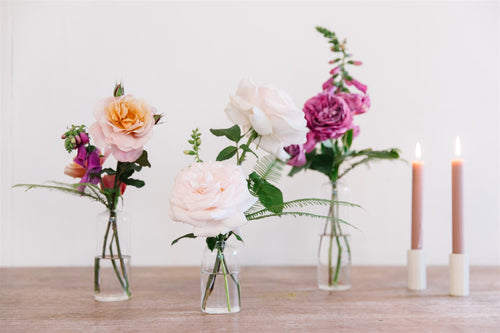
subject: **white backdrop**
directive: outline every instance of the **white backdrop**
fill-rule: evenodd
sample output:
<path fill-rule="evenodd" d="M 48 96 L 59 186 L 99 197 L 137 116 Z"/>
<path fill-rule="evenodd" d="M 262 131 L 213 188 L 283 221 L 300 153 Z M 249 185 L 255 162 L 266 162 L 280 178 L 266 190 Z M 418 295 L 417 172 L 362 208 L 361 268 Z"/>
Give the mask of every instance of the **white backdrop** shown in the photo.
<path fill-rule="evenodd" d="M 133 265 L 199 265 L 203 240 L 186 240 L 171 248 L 172 239 L 191 231 L 191 227 L 168 220 L 168 199 L 175 174 L 192 161 L 181 153 L 192 128 L 199 127 L 203 133 L 202 158 L 213 159 L 226 142 L 211 137 L 207 129 L 230 126 L 223 109 L 241 77 L 251 77 L 257 81 L 272 83 L 288 92 L 299 106 L 319 91 L 331 68 L 327 62 L 331 57 L 326 40 L 313 29 L 321 24 L 348 38 L 350 49 L 365 65 L 355 70 L 355 77 L 368 85 L 373 108 L 356 119 L 362 133 L 355 141 L 354 148 L 401 148 L 404 159 L 412 160 L 416 141 L 422 142 L 425 162 L 424 241 L 429 264 L 446 264 L 451 247 L 451 202 L 450 165 L 455 135 L 461 136 L 465 161 L 465 242 L 473 265 L 496 265 L 500 263 L 499 190 L 500 186 L 499 103 L 499 6 L 497 2 L 369 2 L 259 2 L 241 3 L 219 2 L 103 2 L 1 2 L 1 27 L 1 181 L 0 266 L 91 265 L 95 249 L 95 214 L 103 209 L 90 201 L 40 190 L 27 192 L 8 189 L 15 183 L 38 183 L 48 180 L 72 181 L 61 172 L 72 156 L 66 153 L 59 137 L 68 124 L 93 123 L 92 107 L 96 101 L 111 94 L 115 81 L 123 80 L 127 92 L 143 97 L 166 115 L 166 124 L 156 128 L 154 137 L 147 146 L 153 167 L 140 173 L 147 185 L 142 189 L 128 188 L 124 204 L 133 219 Z M 354 265 L 403 265 L 410 239 L 411 166 L 402 162 L 384 162 L 354 171 L 347 180 L 352 192 L 351 199 L 366 209 L 351 211 L 351 220 L 361 231 L 352 231 Z M 287 218 L 254 222 L 244 227 L 243 264 L 248 265 L 292 265 L 315 264 L 318 238 L 316 221 Z M 286 199 L 321 195 L 322 175 L 309 172 L 282 181 Z"/>

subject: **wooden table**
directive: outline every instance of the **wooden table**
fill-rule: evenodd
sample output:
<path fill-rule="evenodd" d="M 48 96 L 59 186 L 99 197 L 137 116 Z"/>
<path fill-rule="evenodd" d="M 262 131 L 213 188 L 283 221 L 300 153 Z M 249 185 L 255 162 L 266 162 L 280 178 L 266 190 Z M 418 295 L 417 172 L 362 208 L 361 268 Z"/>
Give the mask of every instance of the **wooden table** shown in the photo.
<path fill-rule="evenodd" d="M 406 269 L 402 267 L 352 267 L 352 289 L 340 292 L 325 292 L 315 288 L 315 267 L 245 267 L 242 273 L 242 311 L 236 314 L 224 315 L 205 315 L 199 310 L 200 296 L 199 267 L 146 268 L 134 267 L 132 271 L 132 299 L 124 302 L 100 303 L 93 300 L 93 268 L 0 268 L 0 332 L 103 332 L 110 331 L 133 332 L 370 332 L 500 332 L 500 267 L 472 267 L 470 272 L 471 294 L 467 297 L 448 297 L 448 271 L 446 267 L 428 267 L 428 290 L 421 292 L 413 292 L 406 289 Z"/>

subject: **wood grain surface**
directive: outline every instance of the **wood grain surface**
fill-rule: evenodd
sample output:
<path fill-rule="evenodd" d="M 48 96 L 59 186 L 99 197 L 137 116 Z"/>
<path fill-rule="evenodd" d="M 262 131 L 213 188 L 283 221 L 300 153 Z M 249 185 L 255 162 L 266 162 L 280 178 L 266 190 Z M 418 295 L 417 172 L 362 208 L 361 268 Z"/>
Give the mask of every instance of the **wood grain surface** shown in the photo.
<path fill-rule="evenodd" d="M 406 267 L 352 267 L 352 289 L 340 292 L 328 292 L 315 289 L 315 267 L 245 267 L 242 272 L 242 312 L 228 315 L 207 315 L 200 312 L 200 275 L 198 267 L 155 268 L 137 267 L 132 268 L 132 299 L 124 302 L 100 303 L 93 300 L 93 268 L 0 268 L 0 332 L 267 332 L 500 332 L 500 267 L 472 267 L 470 274 L 470 297 L 448 297 L 448 269 L 444 267 L 428 267 L 428 290 L 421 292 L 413 292 L 406 289 Z"/>

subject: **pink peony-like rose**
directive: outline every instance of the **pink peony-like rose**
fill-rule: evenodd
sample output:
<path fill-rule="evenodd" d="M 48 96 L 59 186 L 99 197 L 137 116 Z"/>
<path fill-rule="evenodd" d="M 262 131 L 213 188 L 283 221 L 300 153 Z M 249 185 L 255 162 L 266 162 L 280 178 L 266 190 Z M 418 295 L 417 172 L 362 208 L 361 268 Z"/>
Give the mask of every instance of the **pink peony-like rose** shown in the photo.
<path fill-rule="evenodd" d="M 300 110 L 293 102 L 289 95 L 283 91 L 270 85 L 259 85 L 248 79 L 244 79 L 240 81 L 236 94 L 230 94 L 230 101 L 226 107 L 225 111 L 229 119 L 234 123 L 242 127 L 244 132 L 252 128 L 262 137 L 258 145 L 266 151 L 274 155 L 281 160 L 286 160 L 288 156 L 283 148 L 290 145 L 304 143 L 306 139 L 307 128 L 303 113 Z"/>
<path fill-rule="evenodd" d="M 362 114 L 366 112 L 367 112 L 370 107 L 370 99 L 368 95 L 362 95 L 351 93 L 346 93 L 342 92 L 337 94 L 339 96 L 343 98 L 355 116 L 356 115 Z"/>
<path fill-rule="evenodd" d="M 308 127 L 314 135 L 315 141 L 320 142 L 329 139 L 336 139 L 340 137 L 348 130 L 352 127 L 352 113 L 348 105 L 343 98 L 328 91 L 324 91 L 306 101 L 304 107 L 304 111 Z"/>
<path fill-rule="evenodd" d="M 97 103 L 94 110 L 96 121 L 89 129 L 89 132 L 94 139 L 97 146 L 104 147 L 109 147 L 111 153 L 118 161 L 125 162 L 134 162 L 142 153 L 144 144 L 152 137 L 152 130 L 155 123 L 154 116 L 154 109 L 143 100 L 130 95 L 125 95 L 120 97 L 112 97 L 106 98 Z"/>
<path fill-rule="evenodd" d="M 170 200 L 170 216 L 175 221 L 193 225 L 195 236 L 201 236 L 212 237 L 229 232 L 247 222 L 244 213 L 258 200 L 249 193 L 246 179 L 240 166 L 230 165 L 220 162 L 210 161 L 208 162 L 196 163 L 182 170 L 176 177 Z"/>

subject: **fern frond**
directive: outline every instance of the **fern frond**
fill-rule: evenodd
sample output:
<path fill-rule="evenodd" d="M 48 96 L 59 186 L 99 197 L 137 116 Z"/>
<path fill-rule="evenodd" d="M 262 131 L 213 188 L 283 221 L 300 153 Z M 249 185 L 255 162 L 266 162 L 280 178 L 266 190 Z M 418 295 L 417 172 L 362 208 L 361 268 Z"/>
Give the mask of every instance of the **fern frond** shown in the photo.
<path fill-rule="evenodd" d="M 36 188 L 40 188 L 45 189 L 52 191 L 57 191 L 68 194 L 80 197 L 86 197 L 90 199 L 101 203 L 107 206 L 106 201 L 99 196 L 95 196 L 89 193 L 72 188 L 74 184 L 64 184 L 64 186 L 45 185 L 37 184 L 16 184 L 11 188 L 25 188 L 25 192 L 26 191 Z M 81 185 L 88 185 L 86 184 L 78 184 Z"/>
<path fill-rule="evenodd" d="M 268 155 L 258 160 L 254 168 L 255 172 L 263 179 L 268 181 L 276 183 L 280 180 L 283 168 L 284 168 L 284 162 L 281 161 L 272 156 Z"/>
<path fill-rule="evenodd" d="M 338 218 L 321 215 L 311 213 L 303 212 L 283 212 L 280 214 L 274 213 L 270 213 L 256 216 L 252 216 L 246 215 L 247 221 L 251 221 L 272 217 L 292 216 L 297 218 L 298 217 L 306 217 L 319 219 L 326 220 L 332 220 L 340 222 L 345 224 L 355 229 L 359 230 L 357 227 L 342 219 Z"/>
<path fill-rule="evenodd" d="M 257 203 L 250 208 L 250 209 L 246 211 L 246 214 L 250 214 L 261 213 L 276 211 L 276 209 L 284 210 L 294 208 L 300 208 L 312 206 L 328 206 L 332 204 L 332 201 L 327 199 L 309 198 L 303 199 L 298 199 L 286 202 L 281 205 L 265 208 Z M 360 205 L 348 202 L 342 201 L 335 201 L 336 204 L 343 206 L 347 206 L 359 208 L 363 208 Z M 260 209 L 256 208 L 260 207 Z"/>

